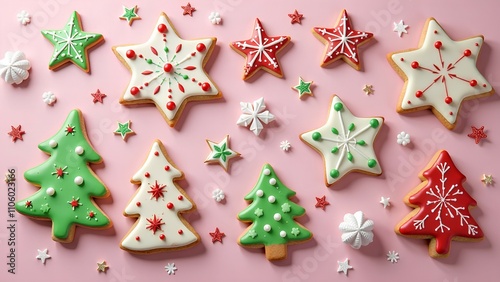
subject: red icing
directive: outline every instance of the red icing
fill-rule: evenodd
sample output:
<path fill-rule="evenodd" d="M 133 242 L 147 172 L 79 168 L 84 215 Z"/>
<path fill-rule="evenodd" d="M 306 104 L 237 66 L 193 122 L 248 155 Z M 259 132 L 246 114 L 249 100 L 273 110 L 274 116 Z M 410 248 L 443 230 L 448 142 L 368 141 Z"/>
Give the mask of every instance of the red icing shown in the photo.
<path fill-rule="evenodd" d="M 162 240 L 165 240 L 166 236 L 163 234 L 162 234 L 158 237 Z"/>
<path fill-rule="evenodd" d="M 181 229 L 179 229 L 178 232 L 178 234 L 182 235 L 183 234 L 183 230 Z"/>
<path fill-rule="evenodd" d="M 172 101 L 169 101 L 166 105 L 167 109 L 170 110 L 174 110 L 176 108 L 176 104 Z"/>
<path fill-rule="evenodd" d="M 75 199 L 74 198 L 71 202 L 70 200 L 70 205 L 74 208 L 78 207 L 80 204 L 79 205 L 79 200 Z"/>
<path fill-rule="evenodd" d="M 161 87 L 159 84 L 155 89 L 153 93 L 155 95 L 160 91 Z"/>
<path fill-rule="evenodd" d="M 159 156 L 159 152 L 155 151 L 157 152 L 154 152 L 155 157 L 156 156 Z"/>
<path fill-rule="evenodd" d="M 93 218 L 94 218 L 95 214 L 93 211 L 91 211 L 88 213 L 88 217 Z"/>
<path fill-rule="evenodd" d="M 178 83 L 178 87 L 181 92 L 184 93 L 185 91 L 184 86 L 182 84 Z"/>
<path fill-rule="evenodd" d="M 487 138 L 487 136 L 484 132 L 484 126 L 479 127 L 481 128 L 476 128 L 475 126 L 471 126 L 472 133 L 468 134 L 467 136 L 471 138 L 475 139 L 475 143 L 478 144 L 481 140 L 482 139 Z"/>
<path fill-rule="evenodd" d="M 451 104 L 453 100 L 452 98 L 448 96 L 448 97 L 445 98 L 445 103 L 447 104 Z"/>
<path fill-rule="evenodd" d="M 132 59 L 133 59 L 137 56 L 136 55 L 135 51 L 130 49 L 131 50 L 127 50 L 126 53 L 127 58 Z"/>
<path fill-rule="evenodd" d="M 136 87 L 135 86 L 130 89 L 130 92 L 132 95 L 136 95 L 141 91 Z"/>
<path fill-rule="evenodd" d="M 136 206 L 140 207 L 141 206 L 141 202 L 136 202 Z"/>
<path fill-rule="evenodd" d="M 414 69 L 420 68 L 419 67 L 419 63 L 416 61 L 415 61 L 411 63 L 411 67 Z"/>
<path fill-rule="evenodd" d="M 138 241 L 141 239 L 139 238 L 141 237 L 137 236 L 134 238 Z"/>
<path fill-rule="evenodd" d="M 151 193 L 151 199 L 155 198 L 156 202 L 161 196 L 163 199 L 164 195 L 163 193 L 167 191 L 162 190 L 166 187 L 166 185 L 158 184 L 158 183 L 156 180 L 154 185 L 150 186 L 151 190 L 146 192 Z"/>
<path fill-rule="evenodd" d="M 145 177 L 150 177 L 150 175 L 147 171 L 145 174 Z"/>
<path fill-rule="evenodd" d="M 419 98 L 423 96 L 423 92 L 419 90 L 418 92 L 417 90 L 415 95 L 418 99 Z"/>
<path fill-rule="evenodd" d="M 153 218 L 149 219 L 150 218 L 145 219 L 149 222 L 149 225 L 145 228 L 154 232 L 152 233 L 155 234 L 157 230 L 162 230 L 160 226 L 166 224 L 162 222 L 162 218 L 157 218 L 156 215 L 153 215 Z"/>
<path fill-rule="evenodd" d="M 464 51 L 464 56 L 469 57 L 471 54 L 471 50 L 467 49 Z"/>
<path fill-rule="evenodd" d="M 196 49 L 198 52 L 202 52 L 206 50 L 206 48 L 205 44 L 201 43 L 198 43 L 196 47 Z"/>
<path fill-rule="evenodd" d="M 176 52 L 175 50 L 176 53 L 180 52 L 182 48 L 182 44 L 179 44 L 176 48 Z"/>
<path fill-rule="evenodd" d="M 32 207 L 32 201 L 26 201 L 25 203 L 25 207 L 30 208 L 28 207 Z"/>
<path fill-rule="evenodd" d="M 153 54 L 157 56 L 158 56 L 158 54 L 157 50 L 153 47 L 151 46 L 150 48 Z"/>
<path fill-rule="evenodd" d="M 163 168 L 167 171 L 171 170 L 170 169 L 170 165 L 169 167 L 168 165 Z"/>
<path fill-rule="evenodd" d="M 164 24 L 159 24 L 157 28 L 160 33 L 166 33 L 167 31 L 167 26 Z"/>
<path fill-rule="evenodd" d="M 442 42 L 441 41 L 437 41 L 434 43 L 434 47 L 437 49 L 440 49 L 442 46 Z"/>
<path fill-rule="evenodd" d="M 414 194 L 409 196 L 408 203 L 416 208 L 416 213 L 405 222 L 399 226 L 399 232 L 404 235 L 427 236 L 431 237 L 435 239 L 435 251 L 440 255 L 448 255 L 450 248 L 451 240 L 455 237 L 475 239 L 481 239 L 483 236 L 483 232 L 469 212 L 469 208 L 477 205 L 476 201 L 469 195 L 462 185 L 466 178 L 455 166 L 448 152 L 443 150 L 439 152 L 432 166 L 421 174 L 426 179 L 419 191 Z"/>
<path fill-rule="evenodd" d="M 477 85 L 477 81 L 476 80 L 472 80 L 468 83 L 471 84 L 469 85 L 473 87 Z"/>

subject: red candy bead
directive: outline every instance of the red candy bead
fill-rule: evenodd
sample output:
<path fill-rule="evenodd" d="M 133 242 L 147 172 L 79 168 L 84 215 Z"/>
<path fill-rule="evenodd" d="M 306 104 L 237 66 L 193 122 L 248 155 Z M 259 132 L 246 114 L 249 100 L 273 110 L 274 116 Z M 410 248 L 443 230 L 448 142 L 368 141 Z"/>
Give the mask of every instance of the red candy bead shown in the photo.
<path fill-rule="evenodd" d="M 94 212 L 90 211 L 92 212 L 89 212 L 88 216 L 91 218 L 93 218 L 95 216 Z"/>
<path fill-rule="evenodd" d="M 159 32 L 163 33 L 167 32 L 167 26 L 164 24 L 159 24 L 157 28 Z"/>
<path fill-rule="evenodd" d="M 434 47 L 437 49 L 440 49 L 442 46 L 442 42 L 441 41 L 437 41 L 434 43 Z"/>
<path fill-rule="evenodd" d="M 134 86 L 134 88 L 133 86 L 130 90 L 130 92 L 132 95 L 136 95 L 140 92 L 139 88 L 138 88 Z"/>
<path fill-rule="evenodd" d="M 181 195 L 179 195 L 178 198 L 178 200 L 183 200 L 183 196 Z"/>
<path fill-rule="evenodd" d="M 419 90 L 419 92 L 418 90 L 415 95 L 418 99 L 419 98 L 423 96 L 423 92 Z"/>
<path fill-rule="evenodd" d="M 150 175 L 147 171 L 145 174 L 145 177 L 150 177 Z"/>
<path fill-rule="evenodd" d="M 158 237 L 162 240 L 165 240 L 165 236 L 166 235 L 162 234 Z"/>
<path fill-rule="evenodd" d="M 166 205 L 168 209 L 172 209 L 174 207 L 172 203 L 170 202 L 168 203 L 166 204 L 168 205 Z"/>
<path fill-rule="evenodd" d="M 171 170 L 170 169 L 170 166 L 167 165 L 167 167 L 166 165 L 164 169 L 167 171 Z"/>
<path fill-rule="evenodd" d="M 448 104 L 452 103 L 453 99 L 452 101 L 452 98 L 448 96 L 448 97 L 445 98 L 445 103 Z"/>
<path fill-rule="evenodd" d="M 159 152 L 156 151 L 154 154 L 155 156 L 159 156 Z"/>
<path fill-rule="evenodd" d="M 137 236 L 134 238 L 138 241 L 141 239 L 139 238 L 141 237 Z"/>
<path fill-rule="evenodd" d="M 166 105 L 167 109 L 170 110 L 174 110 L 176 108 L 176 104 L 172 101 L 169 101 Z"/>
<path fill-rule="evenodd" d="M 136 205 L 136 206 L 140 207 L 141 206 L 141 202 L 137 202 Z"/>
<path fill-rule="evenodd" d="M 464 54 L 464 56 L 468 57 L 471 55 L 471 51 L 472 50 L 466 49 L 463 54 Z"/>
<path fill-rule="evenodd" d="M 183 234 L 183 230 L 181 229 L 179 229 L 178 232 L 178 234 L 182 235 Z"/>
<path fill-rule="evenodd" d="M 134 59 L 136 56 L 136 54 L 134 50 L 129 49 L 129 50 L 126 51 L 126 54 L 127 58 L 132 59 Z"/>
<path fill-rule="evenodd" d="M 206 47 L 205 44 L 201 43 L 200 43 L 198 44 L 197 44 L 196 48 L 198 52 L 202 52 L 205 51 Z"/>
<path fill-rule="evenodd" d="M 172 64 L 170 63 L 166 63 L 168 64 L 165 64 L 163 68 L 165 72 L 171 72 L 173 68 Z"/>
<path fill-rule="evenodd" d="M 209 91 L 211 87 L 209 83 L 205 82 L 203 83 L 202 83 L 201 87 L 203 91 Z"/>
<path fill-rule="evenodd" d="M 477 81 L 476 80 L 471 80 L 469 83 L 471 84 L 469 85 L 473 87 L 477 85 Z"/>
<path fill-rule="evenodd" d="M 419 68 L 419 63 L 417 61 L 413 61 L 411 64 L 411 66 L 414 70 L 415 69 Z"/>

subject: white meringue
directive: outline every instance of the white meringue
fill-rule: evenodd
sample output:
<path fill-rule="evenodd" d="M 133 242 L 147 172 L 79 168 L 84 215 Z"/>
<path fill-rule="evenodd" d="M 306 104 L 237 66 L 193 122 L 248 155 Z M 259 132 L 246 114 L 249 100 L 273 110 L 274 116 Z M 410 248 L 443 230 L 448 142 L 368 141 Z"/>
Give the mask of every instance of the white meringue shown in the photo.
<path fill-rule="evenodd" d="M 351 245 L 354 249 L 358 249 L 362 246 L 365 246 L 369 244 L 373 241 L 374 236 L 372 231 L 374 227 L 374 222 L 371 220 L 365 220 L 364 215 L 362 211 L 357 211 L 354 215 L 349 213 L 344 215 L 344 221 L 339 226 L 339 228 L 342 233 L 341 237 L 343 242 Z"/>
<path fill-rule="evenodd" d="M 3 80 L 9 84 L 19 84 L 30 76 L 28 71 L 31 67 L 30 62 L 26 58 L 24 53 L 20 51 L 6 51 L 4 58 L 0 60 L 0 76 Z"/>

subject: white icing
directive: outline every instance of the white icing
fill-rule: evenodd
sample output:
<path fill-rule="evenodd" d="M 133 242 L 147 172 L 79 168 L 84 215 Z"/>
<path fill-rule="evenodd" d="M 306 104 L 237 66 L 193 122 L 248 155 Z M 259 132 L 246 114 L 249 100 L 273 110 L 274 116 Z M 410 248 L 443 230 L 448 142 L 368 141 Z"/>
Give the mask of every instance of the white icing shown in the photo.
<path fill-rule="evenodd" d="M 79 176 L 78 176 L 74 178 L 74 183 L 77 185 L 82 185 L 84 181 L 83 177 Z"/>
<path fill-rule="evenodd" d="M 268 202 L 270 203 L 274 203 L 276 200 L 277 199 L 273 196 L 269 196 L 268 198 Z"/>
<path fill-rule="evenodd" d="M 280 221 L 282 217 L 281 218 L 281 214 L 277 213 L 275 213 L 273 217 L 275 219 L 273 220 Z"/>
<path fill-rule="evenodd" d="M 237 125 L 246 127 L 250 124 L 250 129 L 254 134 L 258 136 L 264 127 L 262 123 L 267 124 L 275 120 L 275 116 L 267 110 L 265 110 L 266 108 L 265 102 L 263 96 L 252 103 L 246 102 L 240 102 L 240 106 L 242 113 L 237 121 Z"/>
<path fill-rule="evenodd" d="M 42 100 L 48 105 L 53 105 L 57 100 L 57 99 L 54 93 L 50 91 L 49 91 L 42 93 Z"/>
<path fill-rule="evenodd" d="M 272 228 L 271 227 L 269 224 L 265 224 L 263 228 L 265 230 L 263 231 L 270 232 Z"/>
<path fill-rule="evenodd" d="M 422 46 L 418 49 L 396 53 L 391 56 L 392 60 L 402 71 L 407 79 L 406 86 L 400 100 L 400 107 L 405 110 L 431 106 L 450 124 L 455 124 L 462 101 L 473 96 L 492 91 L 492 87 L 478 70 L 476 66 L 476 61 L 483 42 L 483 36 L 478 36 L 460 41 L 453 41 L 439 25 L 435 20 L 430 19 Z M 442 69 L 435 74 L 420 68 L 414 69 L 411 65 L 416 60 L 420 66 L 436 71 L 435 65 Z M 434 45 L 437 40 L 442 43 L 441 53 L 444 69 L 442 66 L 438 49 Z M 447 86 L 449 96 L 454 100 L 449 104 L 445 103 L 446 91 Z M 471 55 L 458 61 L 467 49 L 471 51 Z M 442 74 L 446 79 L 446 87 L 440 78 L 434 83 L 433 81 Z M 428 88 L 420 99 L 415 96 L 417 91 L 423 91 Z M 469 85 L 469 80 L 477 80 L 477 85 L 473 87 Z M 448 64 L 454 65 L 453 69 L 446 71 Z M 457 75 L 457 78 L 451 78 L 449 74 Z"/>
<path fill-rule="evenodd" d="M 283 151 L 288 152 L 291 147 L 291 145 L 289 141 L 287 140 L 282 141 L 280 143 L 280 147 Z"/>
<path fill-rule="evenodd" d="M 6 51 L 4 58 L 0 60 L 0 78 L 9 84 L 19 84 L 25 80 L 29 77 L 29 71 L 31 67 L 30 62 L 26 58 L 24 53 L 20 51 Z"/>
<path fill-rule="evenodd" d="M 397 135 L 397 143 L 400 145 L 405 146 L 411 143 L 411 139 L 410 134 L 407 133 L 403 131 Z"/>
<path fill-rule="evenodd" d="M 219 13 L 217 12 L 211 12 L 208 18 L 211 23 L 216 25 L 221 24 L 222 20 Z"/>
<path fill-rule="evenodd" d="M 301 139 L 307 143 L 313 148 L 323 155 L 325 166 L 325 174 L 328 186 L 333 184 L 351 171 L 363 171 L 378 175 L 383 173 L 373 148 L 373 143 L 376 136 L 384 121 L 382 117 L 361 118 L 354 116 L 338 96 L 333 97 L 327 122 L 321 127 L 302 134 Z M 313 132 L 319 132 L 323 138 L 330 139 L 328 140 L 314 141 L 313 136 Z M 335 103 L 343 103 L 343 109 L 339 113 L 334 109 Z M 367 165 L 369 159 L 377 160 L 377 164 L 371 168 Z M 339 171 L 339 177 L 333 178 L 329 173 L 335 169 Z M 374 128 L 370 127 L 370 121 L 374 119 L 378 121 L 378 127 Z M 349 152 L 354 156 L 352 162 L 347 159 L 347 152 Z M 348 130 L 350 123 L 354 123 L 355 127 L 352 132 Z M 338 130 L 339 135 L 332 134 L 332 126 Z M 354 142 L 363 140 L 367 143 L 364 145 L 359 145 Z M 332 153 L 332 150 L 336 145 L 339 149 L 337 153 Z"/>
<path fill-rule="evenodd" d="M 207 157 L 205 161 L 205 162 L 210 163 L 219 163 L 226 171 L 228 168 L 230 158 L 231 159 L 240 155 L 239 153 L 234 151 L 229 148 L 229 137 L 227 134 L 226 136 L 220 143 L 216 143 L 209 140 L 207 140 L 207 142 L 209 146 L 211 151 L 209 155 Z M 215 149 L 215 145 L 216 146 L 222 150 L 223 144 L 225 144 L 226 148 L 223 152 L 219 152 Z M 224 161 L 220 153 L 226 153 L 225 155 L 225 159 Z"/>
<path fill-rule="evenodd" d="M 286 231 L 280 231 L 279 235 L 280 233 L 280 237 L 284 238 L 285 236 L 286 238 L 287 233 L 286 235 Z"/>
<path fill-rule="evenodd" d="M 351 245 L 354 249 L 358 249 L 362 246 L 366 246 L 372 242 L 374 236 L 372 231 L 374 227 L 374 222 L 371 220 L 365 220 L 364 215 L 362 211 L 358 211 L 354 214 L 346 213 L 344 216 L 344 222 L 340 223 L 339 228 L 342 233 L 341 237 L 343 242 Z"/>
<path fill-rule="evenodd" d="M 131 230 L 121 242 L 122 247 L 134 251 L 145 251 L 164 248 L 176 248 L 188 245 L 197 241 L 199 237 L 187 228 L 188 223 L 184 224 L 180 219 L 179 212 L 191 210 L 194 206 L 187 197 L 183 196 L 182 201 L 177 198 L 182 195 L 174 183 L 174 179 L 182 177 L 182 173 L 172 164 L 167 159 L 160 147 L 159 140 L 153 144 L 146 161 L 137 173 L 133 176 L 132 180 L 138 182 L 142 182 L 137 192 L 125 209 L 125 215 L 139 215 L 136 223 Z M 154 232 L 145 228 L 150 225 L 147 219 L 152 219 L 154 215 L 164 223 L 159 231 Z M 157 201 L 150 192 L 152 187 L 156 182 L 161 185 L 165 185 L 163 192 L 163 197 L 160 196 Z M 173 203 L 173 208 L 169 209 L 165 206 L 169 203 Z M 161 234 L 165 234 L 165 239 L 160 239 Z M 178 230 L 183 230 L 182 234 L 178 234 Z M 165 170 L 165 166 L 169 166 L 169 170 Z M 135 240 L 138 235 L 141 240 Z M 150 175 L 146 178 L 146 171 Z M 155 156 L 155 152 L 158 152 L 158 156 Z M 140 202 L 140 206 L 135 205 Z"/>
<path fill-rule="evenodd" d="M 212 196 L 215 201 L 220 202 L 224 200 L 225 198 L 225 193 L 220 189 L 216 189 L 212 192 Z"/>
<path fill-rule="evenodd" d="M 78 145 L 75 149 L 75 153 L 79 155 L 81 155 L 85 152 L 84 151 L 83 147 L 79 146 Z"/>
<path fill-rule="evenodd" d="M 140 100 L 152 100 L 163 113 L 166 118 L 171 121 L 175 118 L 182 104 L 189 98 L 195 96 L 215 96 L 219 94 L 219 91 L 209 78 L 203 69 L 205 58 L 215 40 L 211 38 L 192 40 L 183 40 L 177 35 L 164 14 L 161 14 L 148 41 L 142 44 L 116 47 L 116 52 L 130 68 L 132 72 L 131 80 L 123 95 L 122 99 L 127 102 L 132 102 Z M 174 66 L 174 70 L 179 73 L 186 74 L 190 77 L 186 79 L 172 73 L 166 73 L 163 68 L 168 61 Z M 163 34 L 157 30 L 159 24 L 163 24 L 167 27 L 166 38 L 167 42 L 165 45 Z M 138 95 L 132 95 L 130 91 L 132 87 L 140 87 L 144 86 Z M 210 83 L 210 90 L 204 91 L 197 83 Z M 127 50 L 134 50 L 136 54 L 135 58 L 131 59 L 126 56 Z M 202 53 L 198 52 L 196 48 L 199 43 L 205 44 L 206 48 Z M 169 101 L 173 101 L 176 105 L 175 109 L 171 110 L 167 109 L 166 105 Z M 149 64 L 143 59 L 139 58 L 140 54 L 149 59 L 153 59 L 153 64 Z M 180 82 L 184 88 L 184 93 L 180 91 L 176 79 Z M 193 65 L 197 69 L 188 71 L 183 68 Z M 181 50 L 176 54 L 176 49 L 179 44 L 183 44 Z M 147 70 L 154 72 L 149 75 L 143 75 L 142 73 Z M 157 56 L 152 53 L 151 47 L 155 48 L 159 56 Z M 158 94 L 154 94 L 155 90 L 161 84 Z M 166 46 L 169 50 L 168 54 L 163 50 Z M 145 87 L 143 83 L 149 83 L 149 86 Z M 173 92 L 167 92 L 170 87 Z M 190 54 L 196 52 L 195 57 Z M 172 94 L 172 99 L 167 97 Z M 194 82 L 190 79 L 197 79 Z M 169 88 L 169 79 L 171 84 Z"/>
<path fill-rule="evenodd" d="M 46 189 L 46 194 L 50 196 L 53 196 L 55 193 L 55 189 L 51 187 L 50 187 Z"/>
<path fill-rule="evenodd" d="M 263 190 L 258 190 L 257 189 L 256 194 L 258 197 L 262 197 L 264 195 Z"/>
<path fill-rule="evenodd" d="M 271 178 L 269 181 L 269 184 L 274 186 L 276 183 L 276 179 L 275 178 Z"/>
<path fill-rule="evenodd" d="M 58 143 L 56 142 L 58 141 L 52 140 L 49 141 L 49 145 L 52 149 L 53 148 L 57 147 Z"/>

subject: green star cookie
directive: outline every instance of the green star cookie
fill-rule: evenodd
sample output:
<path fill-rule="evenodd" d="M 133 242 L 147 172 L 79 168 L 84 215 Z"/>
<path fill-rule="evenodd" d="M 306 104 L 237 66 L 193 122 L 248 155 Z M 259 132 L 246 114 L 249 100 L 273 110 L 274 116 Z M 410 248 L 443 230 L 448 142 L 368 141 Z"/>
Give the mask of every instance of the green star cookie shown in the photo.
<path fill-rule="evenodd" d="M 114 134 L 118 134 L 121 135 L 122 139 L 125 140 L 128 136 L 130 134 L 135 134 L 135 132 L 131 129 L 130 124 L 131 126 L 131 121 L 129 120 L 128 122 L 122 123 L 118 122 L 118 127 L 114 132 Z"/>
<path fill-rule="evenodd" d="M 123 7 L 123 15 L 119 17 L 120 19 L 125 20 L 127 21 L 129 25 L 132 25 L 133 21 L 136 20 L 141 19 L 137 14 L 138 6 L 137 8 L 137 5 L 131 8 L 128 8 L 124 6 Z"/>
<path fill-rule="evenodd" d="M 299 98 L 302 98 L 304 94 L 305 95 L 310 95 L 312 96 L 313 94 L 310 88 L 313 83 L 313 81 L 305 81 L 301 78 L 303 77 L 299 77 L 299 84 L 295 86 L 292 87 L 292 89 L 296 90 L 299 94 Z"/>

